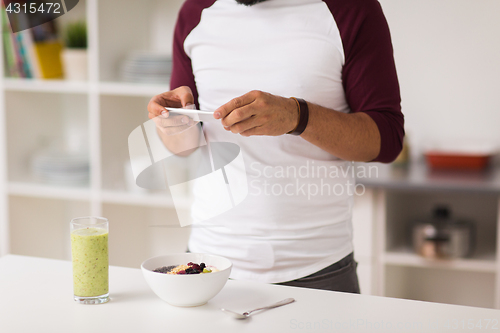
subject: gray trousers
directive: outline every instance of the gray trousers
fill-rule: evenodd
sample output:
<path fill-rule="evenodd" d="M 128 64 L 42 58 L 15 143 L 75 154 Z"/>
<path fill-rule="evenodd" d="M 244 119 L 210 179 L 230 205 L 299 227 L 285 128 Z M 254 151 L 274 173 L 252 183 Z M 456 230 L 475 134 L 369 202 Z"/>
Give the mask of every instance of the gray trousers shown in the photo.
<path fill-rule="evenodd" d="M 275 284 L 280 285 L 316 289 L 354 293 L 360 293 L 359 283 L 356 271 L 357 263 L 354 259 L 353 252 L 339 261 L 315 273 L 299 279 Z M 189 248 L 185 252 L 190 253 Z"/>
<path fill-rule="evenodd" d="M 354 293 L 360 293 L 359 283 L 356 271 L 357 263 L 354 259 L 353 252 L 339 261 L 317 272 L 302 278 L 282 283 L 275 283 L 278 285 L 290 286 L 324 290 L 345 292 Z"/>

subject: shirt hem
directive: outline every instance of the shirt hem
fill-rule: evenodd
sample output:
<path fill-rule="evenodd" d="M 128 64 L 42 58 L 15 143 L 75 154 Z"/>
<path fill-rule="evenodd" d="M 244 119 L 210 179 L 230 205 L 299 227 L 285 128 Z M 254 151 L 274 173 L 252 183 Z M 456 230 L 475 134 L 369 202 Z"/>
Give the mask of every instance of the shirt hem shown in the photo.
<path fill-rule="evenodd" d="M 240 280 L 247 280 L 265 283 L 281 283 L 291 281 L 308 276 L 337 262 L 344 258 L 346 256 L 353 252 L 353 248 L 352 244 L 350 244 L 342 250 L 314 264 L 303 269 L 294 271 L 293 274 L 289 273 L 277 274 L 265 274 L 246 273 L 243 271 L 232 271 L 230 277 L 231 279 Z"/>

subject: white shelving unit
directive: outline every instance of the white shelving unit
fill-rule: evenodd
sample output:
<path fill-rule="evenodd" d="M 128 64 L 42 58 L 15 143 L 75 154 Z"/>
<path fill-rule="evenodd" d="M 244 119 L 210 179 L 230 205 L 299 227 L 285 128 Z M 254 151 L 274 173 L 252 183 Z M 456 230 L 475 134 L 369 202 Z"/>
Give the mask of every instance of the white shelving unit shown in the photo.
<path fill-rule="evenodd" d="M 427 268 L 434 269 L 442 269 L 463 271 L 495 273 L 497 269 L 496 261 L 494 255 L 490 254 L 486 258 L 482 259 L 481 256 L 477 256 L 473 259 L 438 260 L 431 260 L 423 258 L 415 254 L 409 248 L 401 248 L 389 252 L 385 252 L 380 261 L 387 265 Z"/>
<path fill-rule="evenodd" d="M 100 95 L 123 96 L 151 97 L 166 90 L 164 85 L 142 84 L 132 84 L 124 82 L 108 82 L 96 83 L 76 81 L 56 80 L 18 79 L 20 78 L 3 78 L 3 90 L 8 91 L 39 92 L 77 93 L 86 94 L 97 91 Z"/>
<path fill-rule="evenodd" d="M 57 19 L 56 23 L 62 26 L 75 19 L 86 19 L 88 29 L 88 81 L 82 82 L 6 78 L 1 65 L 0 96 L 0 195 L 0 256 L 10 252 L 14 253 L 69 259 L 68 238 L 62 234 L 72 217 L 84 215 L 101 215 L 109 218 L 111 227 L 110 254 L 112 264 L 137 267 L 143 258 L 169 251 L 184 251 L 189 230 L 175 227 L 177 217 L 169 193 L 127 192 L 124 165 L 128 160 L 128 133 L 147 120 L 147 103 L 152 96 L 168 90 L 168 84 L 162 85 L 133 84 L 120 81 L 120 65 L 130 51 L 145 50 L 171 52 L 173 29 L 176 17 L 183 0 L 81 0 L 73 10 Z M 39 182 L 32 177 L 29 165 L 30 157 L 49 139 L 64 139 L 66 123 L 68 119 L 86 134 L 86 142 L 90 155 L 91 172 L 89 186 L 79 187 L 58 186 Z M 181 208 L 188 210 L 191 199 L 187 197 Z M 0 61 L 3 65 L 3 50 L 0 50 Z"/>
<path fill-rule="evenodd" d="M 375 243 L 373 255 L 375 259 L 374 267 L 375 271 L 372 276 L 374 285 L 373 294 L 392 297 L 493 308 L 500 308 L 500 258 L 499 254 L 500 240 L 498 231 L 500 227 L 500 195 L 485 192 L 426 189 L 413 190 L 378 188 L 371 191 L 374 212 L 372 221 L 375 230 L 373 234 Z M 471 219 L 476 223 L 477 239 L 476 249 L 471 257 L 448 260 L 433 260 L 420 257 L 411 249 L 409 226 L 412 221 L 430 215 L 433 205 L 447 203 L 458 217 Z"/>

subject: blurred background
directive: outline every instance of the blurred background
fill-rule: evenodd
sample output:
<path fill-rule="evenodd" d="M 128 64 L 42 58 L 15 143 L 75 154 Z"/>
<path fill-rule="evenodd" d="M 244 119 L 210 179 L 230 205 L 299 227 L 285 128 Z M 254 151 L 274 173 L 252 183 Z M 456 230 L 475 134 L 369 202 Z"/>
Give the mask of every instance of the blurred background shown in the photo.
<path fill-rule="evenodd" d="M 0 100 L 0 256 L 9 253 L 63 259 L 70 259 L 69 220 L 76 216 L 99 215 L 110 219 L 110 264 L 137 268 L 145 258 L 165 253 L 185 251 L 190 229 L 178 227 L 178 218 L 169 193 L 143 190 L 135 185 L 128 158 L 127 138 L 131 131 L 148 119 L 146 107 L 150 97 L 169 89 L 173 27 L 183 0 L 80 0 L 75 8 L 43 27 L 12 33 L 3 12 L 2 21 Z M 500 2 L 493 0 L 380 0 L 391 30 L 407 131 L 404 151 L 393 166 L 376 165 L 376 172 L 357 181 L 365 187 L 364 194 L 355 197 L 354 222 L 354 242 L 362 293 L 448 303 L 500 308 L 500 168 L 498 158 L 500 143 L 500 100 L 497 95 L 500 88 Z M 191 198 L 187 188 L 181 215 L 188 212 Z M 179 164 L 179 173 L 188 171 Z"/>

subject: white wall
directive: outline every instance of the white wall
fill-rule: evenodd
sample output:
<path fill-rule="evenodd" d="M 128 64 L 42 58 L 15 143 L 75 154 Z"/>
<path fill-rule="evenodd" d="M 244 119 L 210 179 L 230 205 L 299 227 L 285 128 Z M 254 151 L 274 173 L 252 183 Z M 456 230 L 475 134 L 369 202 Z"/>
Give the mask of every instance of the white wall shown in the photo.
<path fill-rule="evenodd" d="M 439 141 L 460 138 L 487 140 L 500 145 L 500 0 L 380 0 L 390 27 L 394 46 L 396 64 L 400 81 L 403 111 L 405 115 L 407 133 L 414 152 L 421 149 L 427 140 L 435 140 Z"/>
<path fill-rule="evenodd" d="M 155 16 L 151 18 L 152 32 L 152 49 L 168 53 L 172 53 L 173 33 L 178 13 L 185 0 L 157 0 L 155 3 L 156 9 Z"/>

